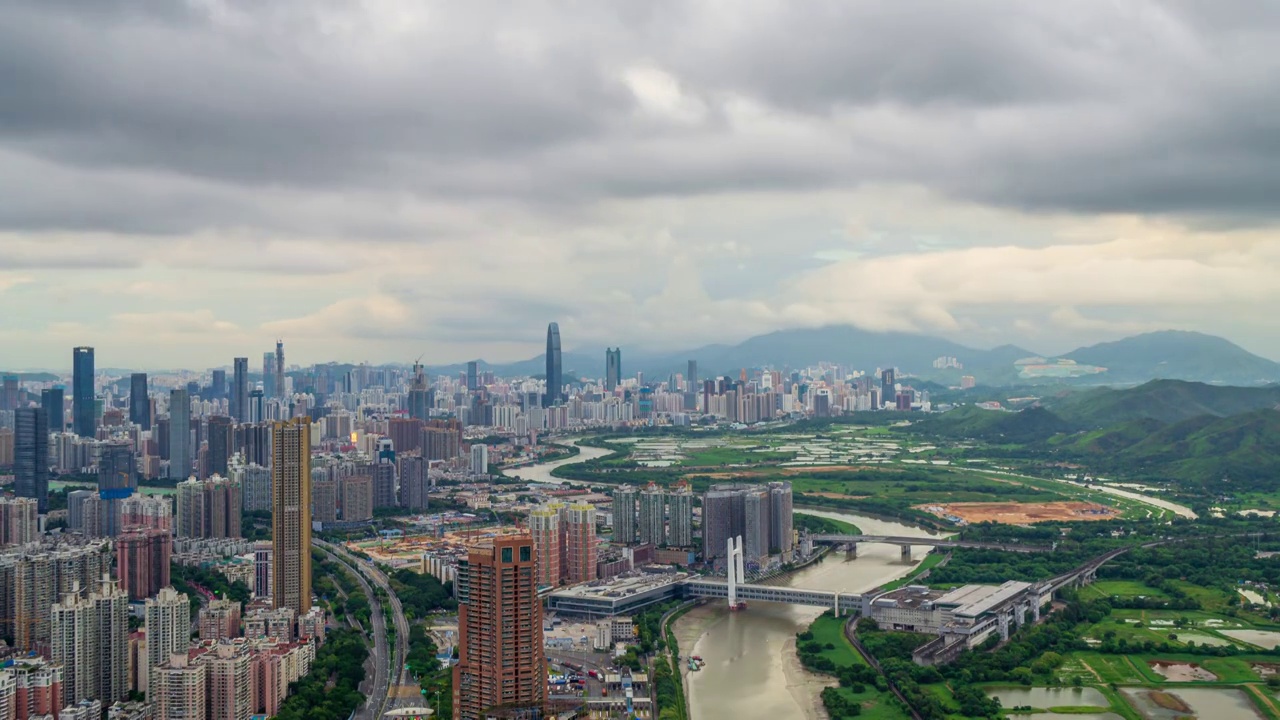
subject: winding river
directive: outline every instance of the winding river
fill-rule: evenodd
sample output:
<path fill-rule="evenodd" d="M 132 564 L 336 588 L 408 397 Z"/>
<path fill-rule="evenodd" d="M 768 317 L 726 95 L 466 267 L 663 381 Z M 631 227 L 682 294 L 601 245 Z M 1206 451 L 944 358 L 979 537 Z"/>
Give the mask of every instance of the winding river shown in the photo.
<path fill-rule="evenodd" d="M 693 720 L 743 720 L 747 718 L 824 718 L 818 697 L 825 681 L 802 670 L 795 656 L 795 634 L 804 630 L 823 609 L 770 603 L 755 603 L 742 612 L 730 613 L 722 606 L 711 602 L 688 613 L 674 626 L 683 655 L 700 655 L 707 663 L 701 671 L 686 674 L 686 688 Z M 911 562 L 902 560 L 899 546 L 863 543 L 856 559 L 846 560 L 843 553 L 835 552 L 819 563 L 774 582 L 788 586 L 856 593 L 865 591 L 907 574 L 927 553 L 927 544 L 915 547 Z M 805 509 L 802 513 L 850 522 L 868 534 L 929 538 L 937 534 L 914 526 L 858 514 Z M 508 474 L 530 481 L 558 483 L 567 482 L 550 476 L 553 468 L 606 455 L 608 450 L 582 446 L 579 456 L 511 470 Z M 1163 508 L 1173 504 L 1132 493 L 1124 494 Z"/>

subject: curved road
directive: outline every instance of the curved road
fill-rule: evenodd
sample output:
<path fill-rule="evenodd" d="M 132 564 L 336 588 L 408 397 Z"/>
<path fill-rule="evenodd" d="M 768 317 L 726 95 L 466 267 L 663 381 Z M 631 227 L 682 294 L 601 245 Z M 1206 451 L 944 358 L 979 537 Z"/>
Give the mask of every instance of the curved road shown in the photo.
<path fill-rule="evenodd" d="M 343 547 L 313 538 L 313 544 L 323 552 L 354 570 L 370 601 L 374 630 L 374 656 L 375 669 L 374 686 L 365 707 L 360 712 L 361 717 L 380 718 L 396 706 L 397 698 L 392 697 L 391 688 L 408 685 L 405 664 L 408 652 L 409 625 L 404 615 L 400 600 L 391 587 L 387 576 L 373 564 L 355 557 Z M 391 606 L 396 634 L 395 647 L 388 653 L 382 604 L 369 585 L 370 580 L 385 592 Z"/>

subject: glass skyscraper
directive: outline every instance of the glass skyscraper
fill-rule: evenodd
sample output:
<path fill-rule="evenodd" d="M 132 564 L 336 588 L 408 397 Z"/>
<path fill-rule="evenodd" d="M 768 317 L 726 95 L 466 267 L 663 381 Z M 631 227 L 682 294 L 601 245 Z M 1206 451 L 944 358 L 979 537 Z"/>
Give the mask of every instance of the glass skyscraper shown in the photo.
<path fill-rule="evenodd" d="M 76 347 L 73 351 L 73 431 L 78 435 L 91 438 L 96 435 L 95 388 L 95 370 L 94 349 L 90 347 Z"/>
<path fill-rule="evenodd" d="M 249 395 L 248 380 L 248 357 L 236 357 L 233 362 L 233 385 L 230 398 L 230 411 L 233 418 L 241 424 L 249 421 L 248 399 Z"/>
<path fill-rule="evenodd" d="M 47 416 L 44 408 L 20 408 L 15 411 L 14 456 L 15 490 L 18 497 L 36 498 L 39 513 L 43 514 L 48 510 L 49 437 Z"/>
<path fill-rule="evenodd" d="M 144 430 L 151 430 L 151 422 L 150 403 L 148 395 L 148 377 L 146 373 L 133 373 L 131 377 L 129 409 L 130 413 L 130 422 L 139 425 Z"/>
<path fill-rule="evenodd" d="M 545 360 L 546 364 L 546 392 L 543 397 L 543 407 L 552 407 L 560 402 L 563 384 L 560 334 L 557 322 L 553 322 L 548 325 Z"/>

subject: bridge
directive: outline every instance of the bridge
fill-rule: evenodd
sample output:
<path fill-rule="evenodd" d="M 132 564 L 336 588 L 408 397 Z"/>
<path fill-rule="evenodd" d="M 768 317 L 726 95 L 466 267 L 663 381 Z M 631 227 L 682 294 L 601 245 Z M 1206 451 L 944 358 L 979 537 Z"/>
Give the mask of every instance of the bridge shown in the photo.
<path fill-rule="evenodd" d="M 940 538 L 833 534 L 813 534 L 805 537 L 810 543 L 846 546 L 849 557 L 856 557 L 858 543 L 873 543 L 897 545 L 902 547 L 902 555 L 904 559 L 910 559 L 912 546 L 922 546 L 940 548 L 986 549 L 1022 553 L 1051 552 L 1056 549 L 1056 545 L 1042 546 L 1013 543 L 1001 543 L 944 539 Z"/>
<path fill-rule="evenodd" d="M 849 593 L 751 584 L 740 584 L 734 583 L 734 601 L 760 601 L 784 603 L 819 607 L 831 609 L 838 615 L 861 612 L 863 600 L 861 595 Z M 684 597 L 715 598 L 730 598 L 729 583 L 711 580 L 685 580 L 682 584 Z"/>

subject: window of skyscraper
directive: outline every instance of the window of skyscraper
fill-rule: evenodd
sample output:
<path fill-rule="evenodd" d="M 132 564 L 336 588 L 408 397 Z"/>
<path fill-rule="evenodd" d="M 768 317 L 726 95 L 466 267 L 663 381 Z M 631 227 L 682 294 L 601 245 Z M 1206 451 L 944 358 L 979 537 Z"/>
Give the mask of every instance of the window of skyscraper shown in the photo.
<path fill-rule="evenodd" d="M 520 561 L 524 562 L 531 560 L 531 547 L 526 545 L 520 547 Z"/>
<path fill-rule="evenodd" d="M 509 563 L 513 561 L 513 551 L 511 547 L 506 547 L 502 549 L 501 557 L 503 563 Z"/>

